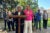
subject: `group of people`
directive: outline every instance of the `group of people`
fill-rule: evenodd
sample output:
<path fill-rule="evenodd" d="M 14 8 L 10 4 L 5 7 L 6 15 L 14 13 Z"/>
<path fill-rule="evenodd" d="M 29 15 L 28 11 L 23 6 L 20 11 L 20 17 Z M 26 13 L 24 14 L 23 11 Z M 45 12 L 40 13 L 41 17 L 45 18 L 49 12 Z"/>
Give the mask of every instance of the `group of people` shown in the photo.
<path fill-rule="evenodd" d="M 5 9 L 4 14 L 3 12 L 5 26 L 4 30 L 6 30 L 6 23 L 7 23 L 9 31 L 11 31 L 11 26 L 13 31 L 14 31 L 15 29 L 16 33 L 18 33 L 18 27 L 19 29 L 18 24 L 19 21 L 17 20 L 20 18 L 15 18 L 15 16 L 16 16 L 20 15 L 18 16 L 22 15 L 26 17 L 25 18 L 21 18 L 20 21 L 20 32 L 23 33 L 32 33 L 32 23 L 34 23 L 34 27 L 37 29 L 38 29 L 38 25 L 39 23 L 39 28 L 41 31 L 41 16 L 40 9 L 38 9 L 38 10 L 35 14 L 33 11 L 30 7 L 30 5 L 27 5 L 25 9 L 23 10 L 22 11 L 22 6 L 17 6 L 17 8 L 12 10 L 13 12 L 8 11 L 10 10 Z M 47 29 L 47 27 L 48 15 L 46 10 L 44 10 L 43 17 L 43 28 Z M 15 22 L 15 27 L 17 28 L 14 28 L 14 24 Z M 12 17 L 11 18 L 11 16 L 12 16 Z M 14 16 L 14 17 L 13 17 L 13 16 Z"/>

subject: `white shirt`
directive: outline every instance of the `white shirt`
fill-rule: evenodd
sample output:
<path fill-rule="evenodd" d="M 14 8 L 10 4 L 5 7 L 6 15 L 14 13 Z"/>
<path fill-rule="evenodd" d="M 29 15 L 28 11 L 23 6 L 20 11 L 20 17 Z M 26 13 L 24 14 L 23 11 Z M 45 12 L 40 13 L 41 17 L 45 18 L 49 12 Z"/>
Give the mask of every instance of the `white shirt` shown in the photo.
<path fill-rule="evenodd" d="M 19 17 L 20 16 L 20 12 L 18 12 Z"/>
<path fill-rule="evenodd" d="M 12 21 L 13 21 L 13 18 L 7 20 Z"/>
<path fill-rule="evenodd" d="M 12 15 L 12 14 L 9 10 L 8 15 Z M 14 20 L 12 19 L 14 18 L 11 18 L 7 20 L 11 21 Z"/>
<path fill-rule="evenodd" d="M 43 15 L 44 19 L 48 19 L 48 14 L 46 13 L 44 13 L 44 17 Z"/>

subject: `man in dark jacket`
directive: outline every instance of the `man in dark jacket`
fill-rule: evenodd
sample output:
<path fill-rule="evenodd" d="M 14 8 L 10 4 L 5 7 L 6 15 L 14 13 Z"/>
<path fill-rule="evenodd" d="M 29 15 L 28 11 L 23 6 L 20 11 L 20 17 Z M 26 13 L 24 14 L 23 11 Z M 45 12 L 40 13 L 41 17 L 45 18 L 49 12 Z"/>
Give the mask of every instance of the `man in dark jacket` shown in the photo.
<path fill-rule="evenodd" d="M 16 23 L 16 19 L 14 17 L 13 20 L 12 24 L 13 30 L 15 30 L 14 27 Z M 13 9 L 12 12 L 13 10 L 12 15 L 15 15 L 15 11 L 17 10 Z"/>
<path fill-rule="evenodd" d="M 39 23 L 39 28 L 41 31 L 41 14 L 39 9 L 38 12 L 36 14 L 36 29 L 38 29 L 38 25 Z"/>
<path fill-rule="evenodd" d="M 7 20 L 7 11 L 9 10 L 5 9 L 3 12 L 4 24 L 4 30 L 6 30 L 6 26 Z"/>

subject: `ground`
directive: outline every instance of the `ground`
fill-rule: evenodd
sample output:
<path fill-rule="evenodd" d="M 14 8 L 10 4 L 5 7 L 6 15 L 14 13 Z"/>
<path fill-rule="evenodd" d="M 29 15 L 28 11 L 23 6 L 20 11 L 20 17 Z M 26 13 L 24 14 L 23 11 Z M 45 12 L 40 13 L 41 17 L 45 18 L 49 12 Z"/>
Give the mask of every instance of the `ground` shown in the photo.
<path fill-rule="evenodd" d="M 43 29 L 43 27 L 41 31 L 39 30 L 33 31 L 33 33 L 50 33 L 50 26 L 49 28 L 50 24 L 50 21 L 48 21 L 48 28 L 47 29 Z M 0 19 L 0 29 L 3 29 L 4 25 L 3 20 L 1 21 Z M 15 31 L 9 31 L 11 32 L 7 32 L 10 33 L 15 33 Z M 49 18 L 49 20 L 50 20 L 50 19 Z"/>
<path fill-rule="evenodd" d="M 42 29 L 41 31 L 37 30 L 38 31 L 33 31 L 33 33 L 50 33 L 50 28 L 48 26 L 48 29 Z M 7 32 L 10 33 L 15 33 L 15 31 L 10 31 L 12 32 Z"/>

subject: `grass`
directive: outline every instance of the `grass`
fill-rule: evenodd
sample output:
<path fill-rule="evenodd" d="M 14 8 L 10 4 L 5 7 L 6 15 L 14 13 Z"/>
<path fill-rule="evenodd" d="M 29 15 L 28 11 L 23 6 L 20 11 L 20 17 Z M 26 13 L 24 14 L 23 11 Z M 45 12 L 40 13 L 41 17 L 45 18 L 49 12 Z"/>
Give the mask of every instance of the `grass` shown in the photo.
<path fill-rule="evenodd" d="M 50 18 L 48 18 L 48 27 L 50 27 Z"/>
<path fill-rule="evenodd" d="M 46 26 L 50 27 L 50 18 L 48 18 L 48 25 Z M 41 24 L 43 28 L 43 21 L 41 21 Z M 33 24 L 34 26 L 34 23 Z"/>

